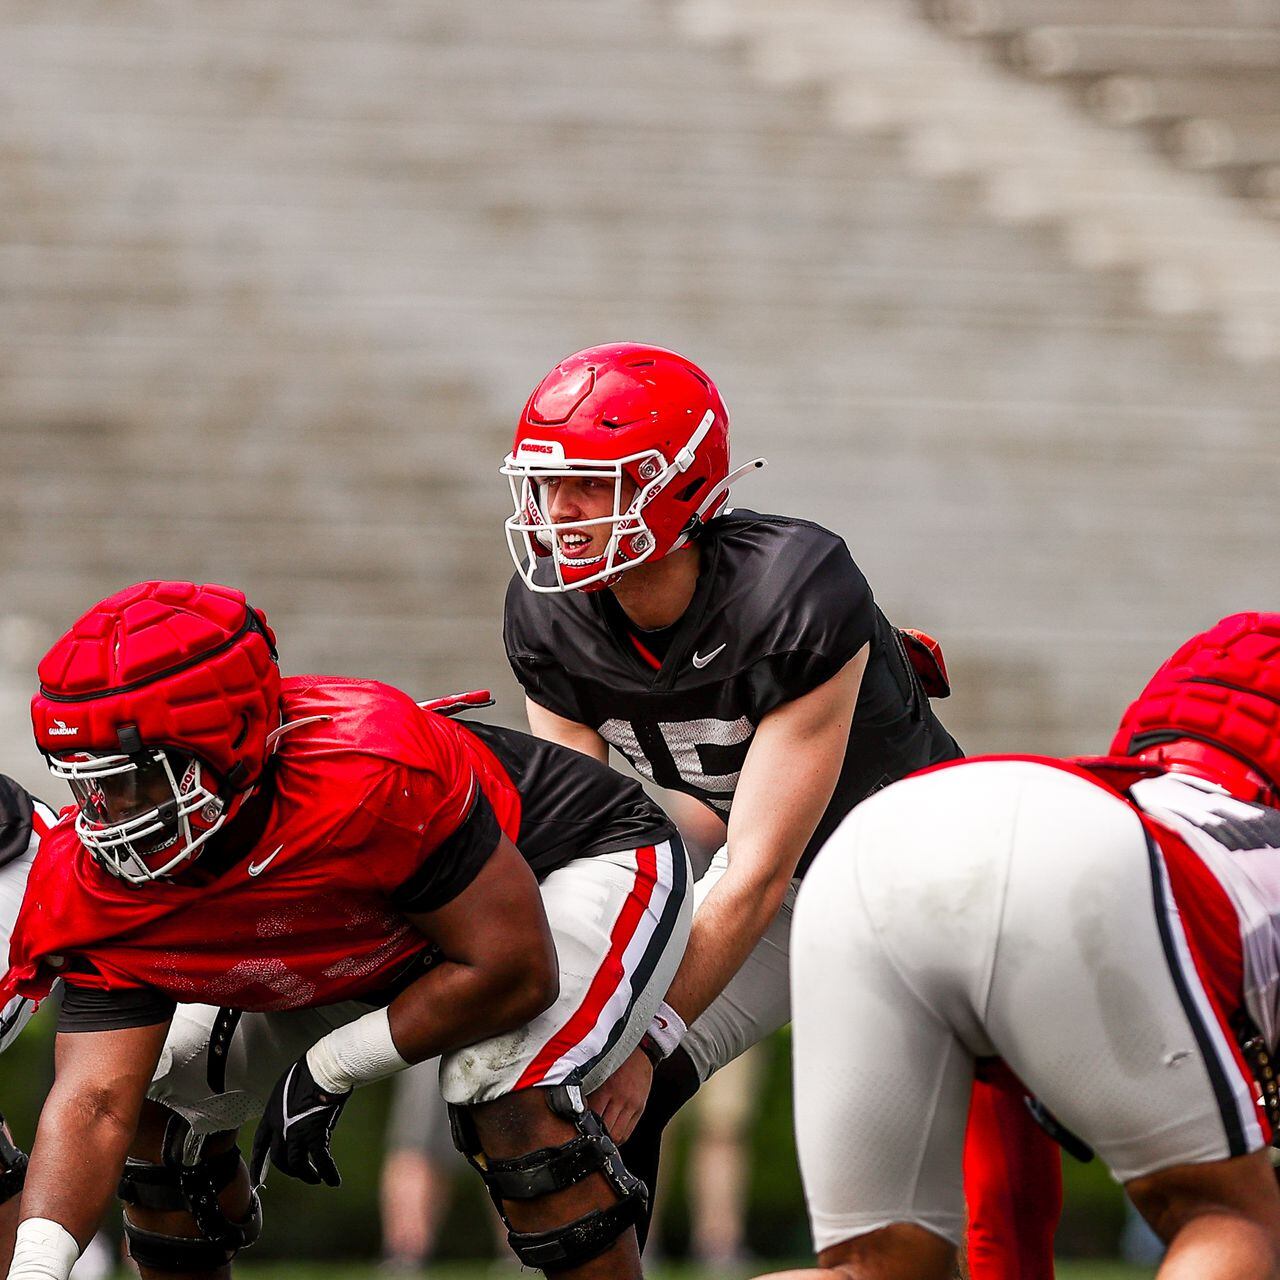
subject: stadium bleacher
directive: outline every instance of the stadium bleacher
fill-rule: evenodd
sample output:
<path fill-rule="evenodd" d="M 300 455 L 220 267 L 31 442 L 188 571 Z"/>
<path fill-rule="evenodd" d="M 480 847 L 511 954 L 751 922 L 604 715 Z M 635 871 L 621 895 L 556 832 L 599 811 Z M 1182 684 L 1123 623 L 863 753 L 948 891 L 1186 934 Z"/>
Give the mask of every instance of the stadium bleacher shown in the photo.
<path fill-rule="evenodd" d="M 773 460 L 736 500 L 809 515 L 843 531 L 890 613 L 942 635 L 957 682 L 947 719 L 973 748 L 1100 748 L 1111 710 L 1175 636 L 1258 600 L 1265 578 L 1250 548 L 1275 546 L 1280 228 L 1264 214 L 1274 166 L 1223 182 L 1217 169 L 1182 170 L 1169 132 L 1195 120 L 1263 119 L 1269 39 L 1263 8 L 1205 1 L 1250 38 L 1205 39 L 1172 24 L 1156 66 L 1092 4 L 970 6 L 970 18 L 888 0 L 551 0 L 533 7 L 385 0 L 351 10 L 287 0 L 231 0 L 180 21 L 152 0 L 1 0 L 0 448 L 0 768 L 44 785 L 22 723 L 33 658 L 88 601 L 136 577 L 179 574 L 243 584 L 282 627 L 287 669 L 358 669 L 426 694 L 495 683 L 508 720 L 520 716 L 498 641 L 506 494 L 495 472 L 520 400 L 553 359 L 589 342 L 633 336 L 682 347 L 715 373 L 734 407 L 739 454 Z M 1037 30 L 1071 34 L 1075 73 L 1010 56 Z M 1188 59 L 1191 48 L 1235 49 L 1234 70 Z"/>

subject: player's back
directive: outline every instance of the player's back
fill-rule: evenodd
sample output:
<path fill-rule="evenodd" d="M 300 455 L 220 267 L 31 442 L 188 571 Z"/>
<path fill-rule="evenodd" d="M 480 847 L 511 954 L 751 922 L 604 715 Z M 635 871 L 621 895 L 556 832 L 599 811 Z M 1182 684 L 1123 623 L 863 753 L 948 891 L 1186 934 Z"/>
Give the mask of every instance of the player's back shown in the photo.
<path fill-rule="evenodd" d="M 1141 821 L 1132 806 L 1081 771 L 1051 760 L 1028 757 L 963 760 L 912 776 L 868 798 L 846 817 L 816 858 L 799 896 L 794 929 L 798 940 L 810 929 L 814 903 L 825 898 L 860 900 L 892 953 L 911 951 L 914 964 L 947 964 L 962 955 L 976 985 L 989 979 L 992 956 L 1012 929 L 1024 930 L 1009 908 L 1013 899 L 1053 899 L 1064 919 L 1085 908 L 1089 882 L 1117 861 L 1147 866 L 1146 844 Z M 1025 937 L 1020 934 L 1016 945 L 1034 949 L 1057 945 L 1057 937 Z"/>

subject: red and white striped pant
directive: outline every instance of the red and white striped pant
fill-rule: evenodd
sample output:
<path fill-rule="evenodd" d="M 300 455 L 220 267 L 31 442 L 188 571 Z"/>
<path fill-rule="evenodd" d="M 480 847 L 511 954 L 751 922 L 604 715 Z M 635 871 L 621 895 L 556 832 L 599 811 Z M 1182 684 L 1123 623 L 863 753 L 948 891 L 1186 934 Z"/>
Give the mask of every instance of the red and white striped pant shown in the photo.
<path fill-rule="evenodd" d="M 463 1106 L 491 1100 L 522 1088 L 574 1083 L 590 1093 L 636 1048 L 670 983 L 683 954 L 692 915 L 691 877 L 683 845 L 677 840 L 579 859 L 555 869 L 541 883 L 540 892 L 559 958 L 560 991 L 556 1003 L 522 1028 L 442 1056 L 440 1089 L 447 1101 Z M 229 1047 L 221 1090 L 211 1093 L 207 1070 L 210 1035 L 218 1010 L 208 1005 L 180 1005 L 175 1015 L 149 1095 L 185 1116 L 199 1133 L 235 1128 L 260 1113 L 278 1076 L 325 1033 L 368 1012 L 369 1004 L 352 1001 L 293 1011 L 244 1014 Z"/>
<path fill-rule="evenodd" d="M 605 1080 L 636 1047 L 672 980 L 684 950 L 692 915 L 692 895 L 687 857 L 679 840 L 575 860 L 551 872 L 539 887 L 559 958 L 560 994 L 553 1005 L 524 1027 L 442 1057 L 441 1090 L 446 1100 L 459 1106 L 485 1102 L 522 1088 L 577 1082 L 588 1093 Z"/>

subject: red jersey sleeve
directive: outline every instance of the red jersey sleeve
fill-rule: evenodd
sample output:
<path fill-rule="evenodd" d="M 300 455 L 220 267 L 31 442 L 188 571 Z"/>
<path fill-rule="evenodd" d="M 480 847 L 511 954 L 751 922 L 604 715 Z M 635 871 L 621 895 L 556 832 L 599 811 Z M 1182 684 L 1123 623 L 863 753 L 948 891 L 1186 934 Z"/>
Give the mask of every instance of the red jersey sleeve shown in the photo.
<path fill-rule="evenodd" d="M 378 774 L 360 806 L 360 819 L 351 826 L 351 856 L 361 862 L 366 877 L 402 912 L 428 912 L 443 906 L 468 887 L 497 847 L 502 832 L 473 763 L 464 751 L 448 750 L 448 740 L 426 768 L 381 760 Z"/>

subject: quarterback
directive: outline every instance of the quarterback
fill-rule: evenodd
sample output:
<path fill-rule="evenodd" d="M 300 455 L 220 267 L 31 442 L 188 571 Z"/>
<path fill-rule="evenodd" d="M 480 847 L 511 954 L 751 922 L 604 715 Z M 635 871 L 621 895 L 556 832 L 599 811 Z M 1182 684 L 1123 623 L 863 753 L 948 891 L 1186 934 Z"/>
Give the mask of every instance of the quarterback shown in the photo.
<path fill-rule="evenodd" d="M 959 762 L 898 783 L 854 810 L 822 849 L 798 898 L 793 934 L 796 1135 L 820 1270 L 787 1273 L 791 1280 L 947 1280 L 962 1228 L 961 1149 L 975 1060 L 998 1053 L 1078 1144 L 1094 1148 L 1169 1248 L 1159 1274 L 1165 1280 L 1271 1280 L 1280 1274 L 1280 1194 L 1266 1149 L 1280 1117 L 1280 1092 L 1272 1062 L 1280 1043 L 1280 614 L 1236 614 L 1188 641 L 1161 667 L 1123 717 L 1109 757 L 1100 759 L 993 758 Z"/>
<path fill-rule="evenodd" d="M 496 726 L 461 724 L 376 681 L 321 676 L 279 677 L 273 632 L 238 590 L 148 581 L 97 604 L 44 657 L 32 712 L 37 741 L 55 775 L 68 781 L 77 805 L 46 837 L 33 864 L 0 995 L 39 998 L 62 979 L 56 1079 L 41 1116 L 23 1195 L 11 1280 L 63 1280 L 119 1182 L 130 1249 L 144 1276 L 228 1276 L 231 1260 L 260 1230 L 259 1190 L 270 1164 L 307 1182 L 339 1183 L 329 1139 L 352 1088 L 438 1055 L 456 1143 L 483 1176 L 522 1263 L 568 1277 L 640 1276 L 634 1228 L 647 1194 L 583 1099 L 638 1043 L 679 961 L 691 913 L 684 851 L 669 820 L 638 788 L 578 754 Z M 261 1112 L 250 1171 L 241 1163 L 234 1131 Z"/>
<path fill-rule="evenodd" d="M 587 349 L 562 361 L 535 388 L 524 408 L 504 469 L 515 506 L 506 531 L 517 569 L 505 599 L 505 645 L 536 734 L 603 760 L 613 746 L 645 777 L 700 800 L 727 821 L 727 842 L 697 885 L 689 949 L 641 1047 L 603 1087 L 594 1104 L 624 1144 L 627 1163 L 653 1180 L 662 1126 L 711 1074 L 790 1019 L 788 947 L 793 896 L 814 854 L 852 807 L 896 778 L 962 754 L 931 708 L 929 693 L 946 693 L 945 668 L 930 644 L 889 624 L 841 538 L 809 521 L 726 507 L 730 484 L 763 460 L 730 471 L 728 412 L 705 372 L 675 352 L 633 343 Z M 974 1273 L 1028 1280 L 1051 1273 L 1050 1240 L 1060 1197 L 1056 1150 L 1025 1119 L 1020 1099 L 1000 1094 L 989 1113 L 1021 1151 L 1008 1157 L 1022 1185 L 1042 1189 L 1038 1240 L 987 1240 L 993 1218 L 981 1188 L 972 1186 L 975 1219 L 985 1232 L 974 1259 L 993 1259 L 997 1268 Z"/>

